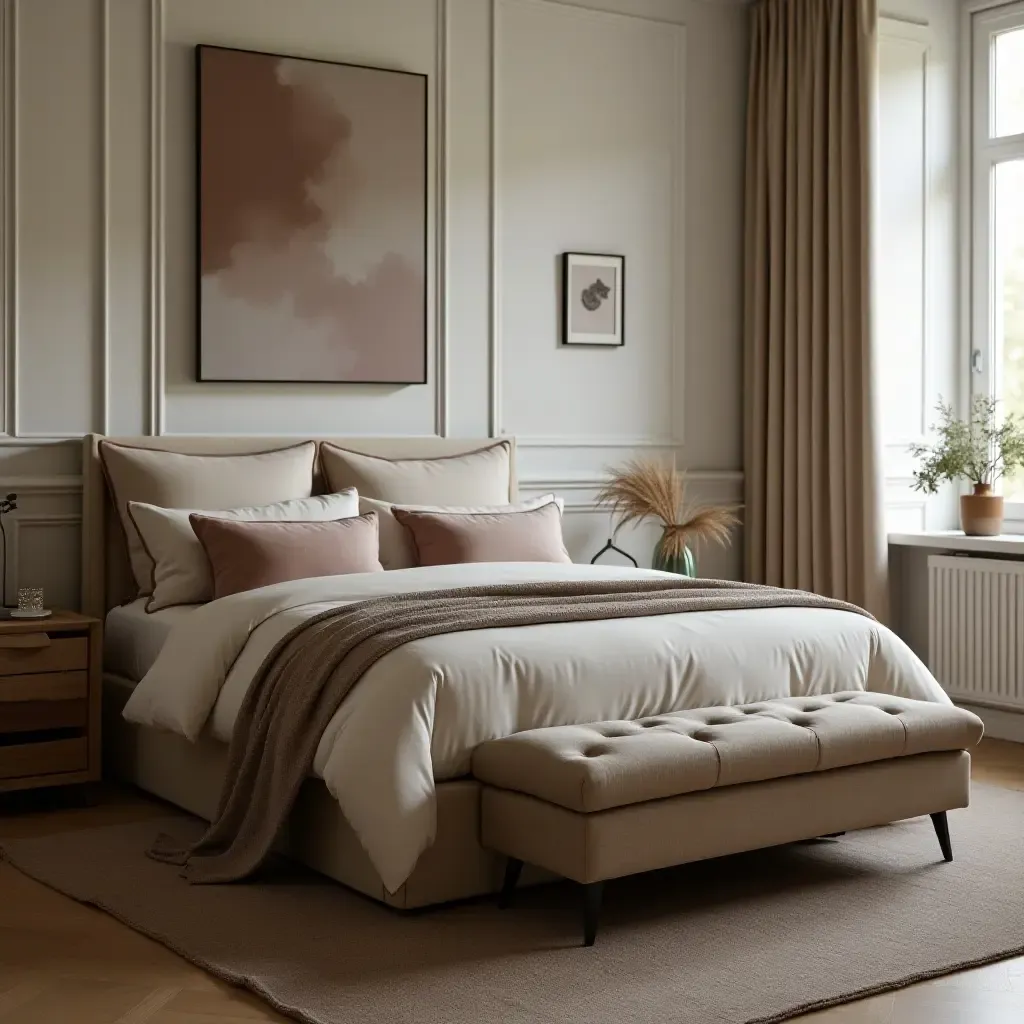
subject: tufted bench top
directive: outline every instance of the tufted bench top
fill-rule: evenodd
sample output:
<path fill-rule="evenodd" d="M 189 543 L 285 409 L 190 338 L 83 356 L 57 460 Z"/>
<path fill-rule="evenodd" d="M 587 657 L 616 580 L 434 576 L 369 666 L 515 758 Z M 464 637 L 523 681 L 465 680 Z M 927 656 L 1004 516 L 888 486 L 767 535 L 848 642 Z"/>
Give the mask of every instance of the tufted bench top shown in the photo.
<path fill-rule="evenodd" d="M 480 744 L 473 754 L 473 774 L 485 784 L 525 793 L 577 812 L 597 811 L 719 787 L 766 780 L 930 752 L 969 749 L 980 741 L 984 725 L 974 714 L 953 706 L 861 691 L 776 699 L 751 704 L 687 710 L 642 719 L 534 729 Z"/>

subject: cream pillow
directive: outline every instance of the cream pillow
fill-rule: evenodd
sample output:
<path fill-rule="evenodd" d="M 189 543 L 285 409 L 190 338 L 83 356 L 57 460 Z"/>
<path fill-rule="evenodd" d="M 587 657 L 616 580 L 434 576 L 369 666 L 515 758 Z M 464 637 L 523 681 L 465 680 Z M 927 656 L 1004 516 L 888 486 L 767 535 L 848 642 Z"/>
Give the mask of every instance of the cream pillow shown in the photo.
<path fill-rule="evenodd" d="M 168 509 L 141 502 L 128 502 L 129 514 L 153 567 L 145 611 L 152 612 L 178 605 L 207 602 L 214 598 L 214 583 L 208 558 L 190 522 L 191 514 L 229 521 L 324 522 L 359 516 L 358 496 L 353 488 L 340 493 L 286 501 L 268 505 L 227 510 Z"/>
<path fill-rule="evenodd" d="M 500 441 L 490 446 L 460 455 L 435 458 L 390 460 L 351 451 L 324 442 L 320 447 L 322 466 L 330 490 L 335 491 L 354 486 L 361 496 L 401 504 L 461 505 L 466 506 L 507 504 L 510 500 L 511 462 L 511 446 L 508 441 Z"/>
<path fill-rule="evenodd" d="M 136 501 L 167 508 L 193 508 L 215 510 L 261 505 L 310 496 L 313 490 L 313 474 L 316 444 L 309 441 L 285 448 L 255 454 L 207 455 L 190 455 L 122 445 L 103 440 L 99 445 L 100 456 L 126 538 L 132 569 L 140 593 L 148 595 L 153 565 L 128 514 L 128 502 Z"/>
<path fill-rule="evenodd" d="M 389 570 L 413 567 L 419 565 L 415 545 L 409 530 L 396 520 L 393 509 L 409 511 L 468 515 L 473 514 L 502 514 L 529 511 L 555 501 L 561 514 L 563 506 L 562 499 L 556 499 L 552 493 L 520 503 L 484 506 L 458 506 L 398 505 L 372 498 L 359 497 L 359 509 L 362 514 L 371 511 L 377 512 L 379 531 L 379 557 L 384 569 Z"/>

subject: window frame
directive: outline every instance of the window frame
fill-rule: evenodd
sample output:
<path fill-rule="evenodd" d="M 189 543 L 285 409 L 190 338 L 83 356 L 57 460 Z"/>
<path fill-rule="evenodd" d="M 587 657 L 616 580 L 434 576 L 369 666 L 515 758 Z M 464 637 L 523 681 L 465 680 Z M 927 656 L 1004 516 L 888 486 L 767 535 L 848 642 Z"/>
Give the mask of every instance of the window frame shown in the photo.
<path fill-rule="evenodd" d="M 1001 366 L 997 356 L 998 312 L 993 302 L 994 244 L 992 201 L 996 167 L 1000 164 L 1016 160 L 1024 161 L 1024 133 L 999 137 L 994 136 L 994 37 L 1004 32 L 1024 28 L 1024 1 L 994 3 L 990 0 L 981 0 L 968 8 L 970 57 L 967 94 L 964 99 L 967 127 L 966 136 L 969 165 L 968 186 L 965 190 L 969 213 L 970 267 L 968 277 L 967 358 L 968 400 L 979 394 L 996 394 Z M 1006 503 L 1006 525 L 1008 532 L 1024 532 L 1024 500 Z"/>

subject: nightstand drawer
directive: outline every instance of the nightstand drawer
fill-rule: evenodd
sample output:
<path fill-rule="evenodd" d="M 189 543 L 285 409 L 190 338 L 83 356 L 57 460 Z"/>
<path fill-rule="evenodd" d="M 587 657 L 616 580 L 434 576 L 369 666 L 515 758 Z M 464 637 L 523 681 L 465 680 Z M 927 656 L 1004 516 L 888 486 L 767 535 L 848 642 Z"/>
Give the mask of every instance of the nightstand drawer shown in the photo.
<path fill-rule="evenodd" d="M 32 622 L 16 619 L 0 619 L 0 793 L 54 785 L 91 782 L 101 778 L 101 677 L 102 625 L 99 620 L 75 613 L 56 610 L 47 618 Z"/>
<path fill-rule="evenodd" d="M 84 637 L 51 637 L 43 632 L 4 635 L 0 633 L 0 677 L 30 673 L 42 673 L 65 672 L 73 670 L 86 670 L 88 666 L 88 639 Z"/>
<path fill-rule="evenodd" d="M 5 702 L 44 701 L 62 701 L 86 698 L 88 691 L 88 673 L 84 671 L 61 672 L 0 676 L 0 716 Z"/>
<path fill-rule="evenodd" d="M 48 699 L 0 702 L 0 734 L 33 732 L 60 729 L 73 729 L 84 731 L 88 723 L 88 700 L 83 699 L 57 700 Z"/>
<path fill-rule="evenodd" d="M 6 744 L 0 743 L 0 779 L 11 779 L 78 771 L 84 770 L 88 765 L 88 740 L 83 737 L 37 742 Z"/>

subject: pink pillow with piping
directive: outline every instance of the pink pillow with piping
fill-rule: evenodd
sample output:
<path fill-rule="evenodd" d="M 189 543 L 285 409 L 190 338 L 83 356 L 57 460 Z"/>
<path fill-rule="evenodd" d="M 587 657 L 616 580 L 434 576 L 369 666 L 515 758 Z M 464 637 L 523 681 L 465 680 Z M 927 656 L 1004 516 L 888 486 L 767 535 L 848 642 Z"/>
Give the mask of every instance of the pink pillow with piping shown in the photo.
<path fill-rule="evenodd" d="M 571 563 L 562 538 L 561 512 L 557 503 L 553 501 L 536 509 L 514 512 L 472 513 L 449 513 L 417 511 L 393 507 L 393 515 L 411 534 L 420 566 L 481 562 L 513 562 L 522 561 Z"/>
<path fill-rule="evenodd" d="M 251 521 L 229 520 L 192 513 L 189 521 L 210 562 L 214 599 L 286 581 L 334 575 L 384 571 L 378 559 L 378 527 L 376 514 L 371 512 L 364 515 L 331 521 Z"/>

